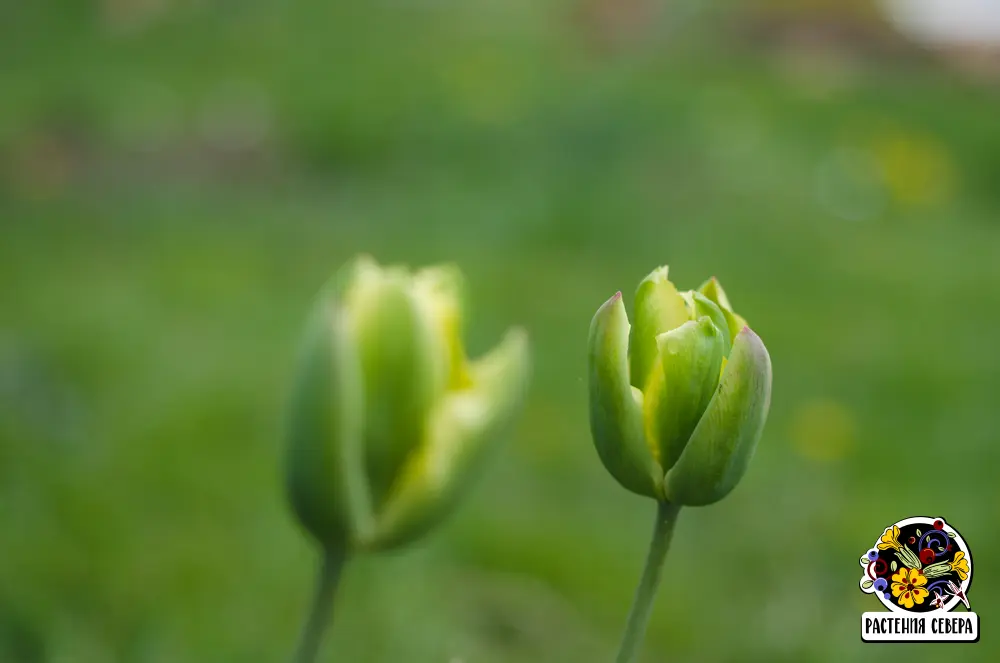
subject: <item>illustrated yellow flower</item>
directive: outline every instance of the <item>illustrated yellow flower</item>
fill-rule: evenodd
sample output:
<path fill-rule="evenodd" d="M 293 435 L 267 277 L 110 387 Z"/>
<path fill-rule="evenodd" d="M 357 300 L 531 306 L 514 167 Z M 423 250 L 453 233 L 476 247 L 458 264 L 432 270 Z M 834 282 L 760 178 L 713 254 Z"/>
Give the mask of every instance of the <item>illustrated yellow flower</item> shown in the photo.
<path fill-rule="evenodd" d="M 907 609 L 912 609 L 915 604 L 921 604 L 929 594 L 928 590 L 924 587 L 928 580 L 920 570 L 903 567 L 892 577 L 892 593 L 897 599 L 898 604 Z"/>
<path fill-rule="evenodd" d="M 881 550 L 885 550 L 892 549 L 899 550 L 901 546 L 898 540 L 900 532 L 899 527 L 894 525 L 890 528 L 887 528 L 881 537 L 877 547 Z"/>
<path fill-rule="evenodd" d="M 961 551 L 956 553 L 954 558 L 950 563 L 951 569 L 959 574 L 960 579 L 964 581 L 968 577 L 969 571 L 968 561 L 965 558 L 965 553 Z"/>

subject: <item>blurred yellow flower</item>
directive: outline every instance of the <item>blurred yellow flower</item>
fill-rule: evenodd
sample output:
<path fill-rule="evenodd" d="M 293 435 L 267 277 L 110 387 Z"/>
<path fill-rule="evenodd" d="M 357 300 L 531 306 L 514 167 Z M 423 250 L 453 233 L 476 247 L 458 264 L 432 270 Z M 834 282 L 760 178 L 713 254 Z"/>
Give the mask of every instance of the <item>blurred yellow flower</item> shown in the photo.
<path fill-rule="evenodd" d="M 916 604 L 921 604 L 929 594 L 928 590 L 923 586 L 927 583 L 926 577 L 919 570 L 902 567 L 898 572 L 892 576 L 892 593 L 897 599 L 898 604 L 908 609 L 912 608 Z"/>
<path fill-rule="evenodd" d="M 959 574 L 960 579 L 964 581 L 968 577 L 969 571 L 968 561 L 965 558 L 965 553 L 961 551 L 956 553 L 954 558 L 950 563 L 951 569 Z"/>
<path fill-rule="evenodd" d="M 957 177 L 955 163 L 946 146 L 930 137 L 907 131 L 893 131 L 876 139 L 873 149 L 882 171 L 886 186 L 895 201 L 910 208 L 949 202 L 954 196 Z"/>
<path fill-rule="evenodd" d="M 890 528 L 887 528 L 881 537 L 877 547 L 881 550 L 887 550 L 891 548 L 899 551 L 901 547 L 898 538 L 900 531 L 899 527 L 894 525 Z M 902 570 L 906 570 L 905 566 Z"/>
<path fill-rule="evenodd" d="M 798 406 L 790 423 L 789 436 L 796 451 L 802 456 L 812 461 L 821 462 L 834 462 L 849 456 L 855 448 L 857 425 L 852 411 L 844 404 L 834 400 L 825 398 L 807 401 Z"/>

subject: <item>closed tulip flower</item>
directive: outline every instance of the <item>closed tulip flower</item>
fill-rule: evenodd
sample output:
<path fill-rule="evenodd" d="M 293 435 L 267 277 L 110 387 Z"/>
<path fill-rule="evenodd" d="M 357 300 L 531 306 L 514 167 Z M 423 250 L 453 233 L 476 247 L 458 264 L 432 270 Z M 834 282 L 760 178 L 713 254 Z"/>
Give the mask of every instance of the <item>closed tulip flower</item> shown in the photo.
<path fill-rule="evenodd" d="M 589 346 L 590 417 L 593 440 L 606 469 L 626 488 L 636 493 L 680 505 L 707 505 L 725 497 L 743 477 L 763 429 L 771 395 L 771 363 L 763 342 L 733 310 L 721 286 L 713 278 L 694 291 L 679 292 L 667 278 L 667 267 L 656 270 L 640 283 L 635 298 L 634 326 L 630 324 L 619 292 L 600 308 L 591 323 Z"/>
<path fill-rule="evenodd" d="M 298 661 L 312 660 L 342 561 L 352 553 L 403 546 L 426 533 L 451 511 L 483 459 L 514 418 L 522 402 L 529 371 L 527 338 L 523 330 L 511 330 L 497 347 L 476 361 L 467 360 L 461 339 L 461 275 L 454 267 L 434 267 L 411 273 L 401 267 L 381 267 L 369 258 L 360 258 L 342 271 L 320 296 L 307 327 L 298 376 L 289 409 L 287 487 L 293 510 L 304 527 L 325 548 L 326 560 L 311 624 L 307 627 Z"/>
<path fill-rule="evenodd" d="M 658 512 L 646 567 L 639 585 L 617 661 L 632 662 L 643 635 L 680 507 L 712 504 L 729 494 L 745 474 L 762 432 L 769 407 L 772 381 L 770 357 L 762 341 L 733 310 L 725 293 L 714 277 L 694 291 L 679 292 L 668 279 L 667 266 L 649 274 L 637 288 L 632 325 L 628 319 L 620 291 L 599 308 L 590 326 L 588 355 L 589 371 L 590 424 L 593 440 L 601 461 L 614 478 L 629 491 L 658 500 Z"/>

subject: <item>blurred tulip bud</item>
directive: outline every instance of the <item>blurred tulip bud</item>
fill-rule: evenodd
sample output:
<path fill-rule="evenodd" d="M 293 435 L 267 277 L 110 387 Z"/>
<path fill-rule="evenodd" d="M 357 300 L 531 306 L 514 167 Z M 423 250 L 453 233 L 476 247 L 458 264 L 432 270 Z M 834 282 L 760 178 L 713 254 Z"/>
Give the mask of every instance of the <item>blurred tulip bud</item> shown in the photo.
<path fill-rule="evenodd" d="M 667 276 L 667 266 L 650 273 L 639 285 L 635 299 L 634 325 L 630 325 L 620 291 L 604 304 L 594 316 L 589 333 L 589 380 L 591 433 L 600 458 L 613 477 L 629 491 L 679 505 L 708 505 L 725 497 L 741 479 L 758 443 L 769 408 L 772 378 L 769 354 L 760 339 L 735 312 L 720 285 L 713 277 L 696 291 L 678 292 Z"/>
<path fill-rule="evenodd" d="M 387 548 L 406 544 L 426 532 L 447 513 L 487 452 L 519 410 L 529 375 L 528 341 L 523 330 L 513 329 L 495 349 L 476 361 L 467 360 L 461 341 L 461 275 L 455 267 L 433 267 L 411 274 L 401 267 L 382 267 L 363 256 L 336 276 L 322 293 L 309 322 L 289 414 L 287 486 L 294 511 L 305 527 L 325 546 L 345 547 L 350 550 Z"/>

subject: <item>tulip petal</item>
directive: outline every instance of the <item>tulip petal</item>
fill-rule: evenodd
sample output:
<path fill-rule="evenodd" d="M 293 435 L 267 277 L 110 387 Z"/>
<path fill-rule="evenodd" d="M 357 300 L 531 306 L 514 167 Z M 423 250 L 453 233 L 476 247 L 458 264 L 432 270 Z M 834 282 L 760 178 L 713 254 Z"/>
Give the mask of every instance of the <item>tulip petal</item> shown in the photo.
<path fill-rule="evenodd" d="M 760 338 L 746 327 L 738 335 L 716 392 L 676 464 L 666 475 L 665 488 L 667 499 L 678 504 L 694 506 L 711 504 L 727 495 L 741 479 L 752 457 L 763 429 L 770 403 L 772 375 L 769 355 Z"/>
<path fill-rule="evenodd" d="M 418 305 L 411 286 L 411 279 L 405 271 L 392 268 L 382 269 L 375 264 L 358 263 L 354 277 L 345 294 L 345 304 L 360 360 L 365 408 L 364 445 L 371 498 L 377 510 L 407 458 L 419 445 L 427 412 L 444 392 L 445 361 L 434 329 Z"/>
<path fill-rule="evenodd" d="M 363 424 L 363 399 L 359 364 L 348 324 L 336 300 L 339 283 L 336 277 L 314 310 L 307 326 L 287 417 L 288 448 L 286 462 L 286 479 L 291 505 L 303 524 L 322 544 L 343 546 L 353 536 L 355 528 L 364 528 L 370 520 L 361 443 Z"/>
<path fill-rule="evenodd" d="M 719 281 L 713 276 L 699 287 L 698 291 L 705 295 L 709 299 L 723 309 L 733 310 L 729 300 Z"/>
<path fill-rule="evenodd" d="M 745 319 L 735 313 L 733 308 L 726 294 L 718 280 L 714 277 L 702 284 L 698 290 L 710 300 L 719 306 L 725 318 L 728 325 L 731 340 L 735 340 L 736 336 L 747 324 Z"/>
<path fill-rule="evenodd" d="M 414 298 L 432 333 L 432 339 L 438 347 L 434 354 L 442 358 L 443 362 L 439 368 L 446 389 L 458 389 L 469 386 L 469 376 L 462 338 L 463 280 L 460 270 L 451 264 L 421 269 L 413 276 L 413 290 Z"/>
<path fill-rule="evenodd" d="M 430 412 L 422 445 L 408 460 L 376 520 L 376 530 L 359 544 L 368 549 L 380 549 L 402 545 L 418 537 L 448 514 L 457 497 L 468 485 L 495 445 L 509 427 L 524 398 L 530 371 L 527 335 L 521 330 L 512 330 L 498 346 L 487 355 L 469 365 L 469 387 L 448 393 Z"/>
<path fill-rule="evenodd" d="M 657 336 L 660 370 L 654 370 L 647 384 L 643 404 L 647 439 L 655 442 L 659 464 L 665 472 L 677 461 L 703 413 L 711 400 L 720 378 L 720 369 L 724 356 L 724 341 L 728 335 L 718 329 L 707 316 Z"/>
<path fill-rule="evenodd" d="M 645 383 L 656 361 L 657 352 L 656 337 L 660 334 L 676 328 L 692 318 L 676 288 L 668 279 L 668 267 L 664 266 L 653 271 L 638 286 L 635 297 L 635 322 L 631 332 L 629 351 L 629 360 L 631 384 L 641 389 L 645 389 Z"/>
<path fill-rule="evenodd" d="M 662 497 L 662 471 L 655 461 L 652 452 L 645 439 L 641 402 L 643 393 L 630 385 L 628 363 L 629 321 L 619 292 L 604 304 L 593 317 L 589 333 L 588 364 L 591 433 L 598 454 L 605 467 L 623 487 L 638 494 L 658 498 Z"/>
<path fill-rule="evenodd" d="M 734 341 L 739 332 L 744 328 L 748 326 L 748 324 L 745 318 L 738 314 L 724 310 L 729 321 L 732 337 Z"/>
<path fill-rule="evenodd" d="M 729 331 L 729 324 L 724 312 L 718 305 L 696 290 L 681 294 L 688 297 L 688 302 L 692 312 L 691 318 L 696 320 L 702 317 L 708 317 L 722 333 L 724 345 L 724 356 L 728 356 L 731 349 L 732 341 Z"/>

